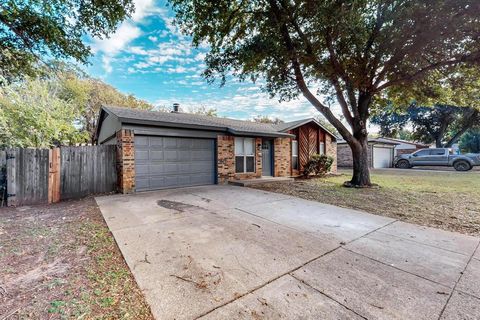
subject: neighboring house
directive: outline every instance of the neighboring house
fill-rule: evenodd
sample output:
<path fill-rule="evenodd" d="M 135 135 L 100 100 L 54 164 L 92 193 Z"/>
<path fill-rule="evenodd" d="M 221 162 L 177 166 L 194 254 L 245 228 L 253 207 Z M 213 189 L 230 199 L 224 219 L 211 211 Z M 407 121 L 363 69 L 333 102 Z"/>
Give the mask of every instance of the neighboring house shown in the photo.
<path fill-rule="evenodd" d="M 383 140 L 385 140 L 398 143 L 395 147 L 395 151 L 394 156 L 396 156 L 404 154 L 409 154 L 421 149 L 429 148 L 430 146 L 428 145 L 415 142 L 398 139 L 382 137 Z"/>
<path fill-rule="evenodd" d="M 393 166 L 393 163 L 395 148 L 400 143 L 391 141 L 387 139 L 381 138 L 368 138 L 368 157 L 369 167 L 374 168 L 389 168 Z M 349 145 L 343 140 L 337 142 L 337 159 L 338 167 L 353 167 L 353 159 L 351 149 Z"/>
<path fill-rule="evenodd" d="M 97 144 L 117 144 L 117 161 L 120 191 L 124 193 L 179 187 L 224 183 L 233 180 L 267 177 L 287 177 L 299 175 L 311 154 L 321 152 L 336 157 L 336 137 L 313 119 L 277 124 L 269 124 L 176 112 L 159 112 L 113 107 L 103 107 L 100 112 L 96 135 Z M 331 169 L 336 172 L 336 162 Z"/>

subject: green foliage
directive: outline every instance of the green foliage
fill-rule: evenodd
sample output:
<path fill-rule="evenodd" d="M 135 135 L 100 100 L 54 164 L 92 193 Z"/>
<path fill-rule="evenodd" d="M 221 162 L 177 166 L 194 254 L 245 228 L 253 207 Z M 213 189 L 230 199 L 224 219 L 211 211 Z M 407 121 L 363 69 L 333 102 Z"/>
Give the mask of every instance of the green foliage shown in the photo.
<path fill-rule="evenodd" d="M 149 110 L 153 108 L 151 104 L 130 94 L 124 94 L 120 92 L 115 88 L 97 79 L 82 76 L 76 73 L 70 72 L 64 72 L 57 78 L 61 88 L 59 92 L 59 97 L 64 100 L 69 101 L 79 109 L 80 115 L 78 119 L 78 126 L 84 131 L 88 132 L 89 141 L 93 142 L 100 109 L 103 106 L 111 105 L 114 106 L 134 108 Z"/>
<path fill-rule="evenodd" d="M 311 175 L 319 176 L 320 175 L 324 175 L 328 172 L 329 172 L 334 161 L 334 157 L 323 155 L 315 154 L 311 156 L 311 157 L 304 167 L 303 176 L 308 177 Z"/>
<path fill-rule="evenodd" d="M 75 124 L 80 114 L 75 105 L 58 97 L 58 92 L 62 89 L 56 81 L 29 78 L 24 81 L 11 84 L 7 86 L 0 87 L 0 147 L 28 147 L 47 148 L 55 145 L 85 142 L 87 137 L 85 133 L 78 130 Z"/>
<path fill-rule="evenodd" d="M 464 153 L 480 153 L 480 128 L 476 128 L 478 129 L 473 129 L 466 132 L 462 137 L 459 144 L 460 150 Z"/>
<path fill-rule="evenodd" d="M 263 116 L 261 116 L 260 115 L 253 118 L 254 123 L 255 122 L 260 123 L 275 124 L 279 124 L 284 122 L 281 119 L 277 118 L 271 118 L 265 115 Z"/>
<path fill-rule="evenodd" d="M 41 78 L 29 78 L 6 85 L 0 87 L 0 147 L 49 147 L 57 145 L 69 145 L 80 143 L 93 142 L 100 108 L 104 105 L 112 105 L 124 107 L 147 109 L 154 108 L 147 102 L 136 98 L 132 95 L 123 94 L 113 87 L 99 80 L 86 77 L 71 70 L 64 70 L 57 75 L 48 74 Z"/>
<path fill-rule="evenodd" d="M 391 105 L 378 114 L 372 117 L 372 123 L 376 124 L 380 126 L 380 134 L 389 137 L 394 137 L 400 134 L 406 126 L 411 126 L 413 130 L 411 137 L 415 140 L 421 141 L 426 144 L 435 143 L 437 147 L 451 147 L 468 129 L 480 126 L 480 111 L 471 107 L 460 107 L 448 105 L 436 105 L 432 107 L 411 105 L 405 110 L 396 111 Z"/>
<path fill-rule="evenodd" d="M 85 1 L 75 0 L 4 0 L 0 5 L 0 74 L 8 81 L 30 75 L 36 75 L 38 62 L 42 59 L 50 58 L 59 59 L 67 59 L 72 58 L 82 63 L 86 63 L 90 53 L 90 48 L 83 42 L 85 35 L 89 35 L 100 38 L 105 37 L 114 32 L 118 24 L 132 13 L 134 9 L 132 0 L 107 0 L 97 1 L 89 0 Z"/>
<path fill-rule="evenodd" d="M 191 108 L 190 108 L 185 112 L 189 113 L 209 116 L 216 117 L 218 116 L 217 111 L 215 108 L 208 108 L 204 106 L 199 106 L 201 107 Z"/>

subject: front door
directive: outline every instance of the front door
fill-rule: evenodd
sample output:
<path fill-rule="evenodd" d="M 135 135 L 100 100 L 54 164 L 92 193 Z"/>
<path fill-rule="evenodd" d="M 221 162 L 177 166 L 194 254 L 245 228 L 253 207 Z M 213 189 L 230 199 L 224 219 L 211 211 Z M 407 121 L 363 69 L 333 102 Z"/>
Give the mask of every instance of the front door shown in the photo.
<path fill-rule="evenodd" d="M 272 176 L 272 141 L 270 140 L 264 139 L 262 142 L 262 176 Z"/>

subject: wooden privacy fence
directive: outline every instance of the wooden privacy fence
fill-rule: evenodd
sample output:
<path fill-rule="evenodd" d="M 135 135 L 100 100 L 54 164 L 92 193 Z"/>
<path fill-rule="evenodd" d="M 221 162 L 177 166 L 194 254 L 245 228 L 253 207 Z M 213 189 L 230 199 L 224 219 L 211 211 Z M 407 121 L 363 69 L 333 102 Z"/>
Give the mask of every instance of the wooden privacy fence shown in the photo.
<path fill-rule="evenodd" d="M 0 151 L 0 165 L 5 162 L 6 172 L 6 189 L 4 197 L 8 206 L 18 206 L 32 204 L 54 203 L 63 200 L 79 198 L 92 194 L 108 193 L 115 191 L 117 178 L 116 169 L 116 147 L 112 145 L 102 145 L 98 146 L 65 147 L 48 150 L 48 149 L 17 148 Z M 2 178 L 0 170 L 0 183 Z"/>

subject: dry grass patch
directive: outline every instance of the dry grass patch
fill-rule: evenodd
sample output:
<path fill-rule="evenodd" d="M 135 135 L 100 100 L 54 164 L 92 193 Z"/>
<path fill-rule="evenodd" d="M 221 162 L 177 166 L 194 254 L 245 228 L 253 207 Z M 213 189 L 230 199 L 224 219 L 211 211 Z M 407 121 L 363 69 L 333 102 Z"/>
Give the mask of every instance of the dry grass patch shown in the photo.
<path fill-rule="evenodd" d="M 0 209 L 0 279 L 0 318 L 63 319 L 71 318 L 82 319 L 153 319 L 149 309 L 107 227 L 93 198 L 77 201 L 71 201 L 49 206 L 37 206 Z"/>

